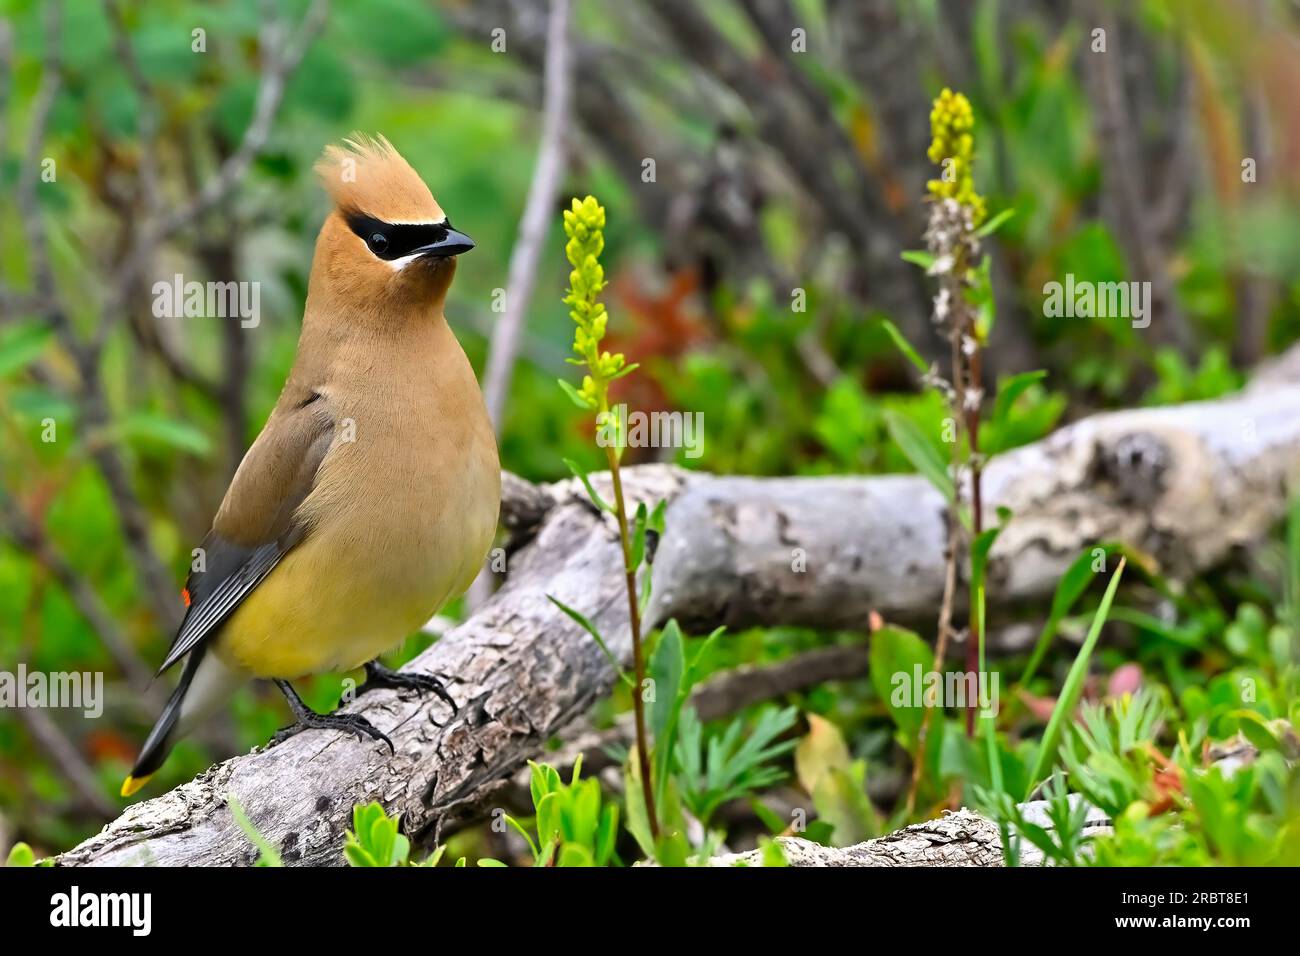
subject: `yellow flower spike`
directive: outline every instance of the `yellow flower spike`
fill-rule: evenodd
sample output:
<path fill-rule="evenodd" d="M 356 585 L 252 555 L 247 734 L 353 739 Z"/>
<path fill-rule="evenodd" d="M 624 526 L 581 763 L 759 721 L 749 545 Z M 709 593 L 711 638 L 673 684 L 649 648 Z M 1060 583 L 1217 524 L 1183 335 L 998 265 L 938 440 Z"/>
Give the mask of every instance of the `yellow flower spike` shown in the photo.
<path fill-rule="evenodd" d="M 939 199 L 950 198 L 970 208 L 974 224 L 978 226 L 985 217 L 985 200 L 975 191 L 972 174 L 974 150 L 974 117 L 970 102 L 964 95 L 945 88 L 936 99 L 931 114 L 932 142 L 927 152 L 928 158 L 937 165 L 946 165 L 945 176 L 927 182 L 927 192 Z"/>

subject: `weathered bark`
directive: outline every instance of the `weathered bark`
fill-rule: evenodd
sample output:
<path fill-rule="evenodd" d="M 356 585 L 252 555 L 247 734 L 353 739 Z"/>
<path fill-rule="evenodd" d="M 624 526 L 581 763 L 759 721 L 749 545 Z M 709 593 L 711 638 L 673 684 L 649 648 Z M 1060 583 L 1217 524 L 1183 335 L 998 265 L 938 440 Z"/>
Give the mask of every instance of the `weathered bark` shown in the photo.
<path fill-rule="evenodd" d="M 1000 832 L 995 822 L 964 807 L 956 812 L 945 812 L 940 818 L 910 825 L 885 836 L 844 848 L 828 847 L 797 837 L 777 837 L 791 867 L 917 866 L 995 867 L 1004 865 Z M 1258 757 L 1259 751 L 1240 734 L 1234 738 L 1214 744 L 1206 752 L 1213 765 L 1229 776 Z M 1049 831 L 1054 829 L 1046 799 L 1019 804 L 1026 821 Z M 709 863 L 713 866 L 762 866 L 761 849 L 715 856 Z M 1084 820 L 1083 835 L 1096 836 L 1111 832 L 1111 821 L 1103 811 L 1089 804 Z M 1018 862 L 1020 866 L 1042 866 L 1045 854 L 1031 843 L 1021 838 Z M 1285 732 L 1288 760 L 1300 755 L 1300 745 L 1292 731 Z M 1085 799 L 1077 793 L 1069 795 L 1073 807 Z"/>
<path fill-rule="evenodd" d="M 596 512 L 573 479 L 542 489 L 511 479 L 505 483 L 504 524 L 514 532 L 508 577 L 493 599 L 409 665 L 441 676 L 462 708 L 454 719 L 438 700 L 402 700 L 389 690 L 363 696 L 349 709 L 366 715 L 393 738 L 397 752 L 331 733 L 307 732 L 271 750 L 231 759 L 164 796 L 132 806 L 99 834 L 59 858 L 63 865 L 104 863 L 211 864 L 248 863 L 255 855 L 226 806 L 227 793 L 236 795 L 253 821 L 291 863 L 337 863 L 353 804 L 374 799 L 398 814 L 417 842 L 430 843 L 441 827 L 484 813 L 509 776 L 606 691 L 614 675 L 595 642 L 547 600 L 548 593 L 588 615 L 618 655 L 629 652 L 620 555 L 613 522 Z M 1275 365 L 1239 396 L 1218 401 L 1094 416 L 993 461 L 984 474 L 988 509 L 1005 506 L 1015 512 L 992 554 L 990 604 L 1044 598 L 1081 548 L 1118 539 L 1153 554 L 1169 574 L 1191 574 L 1264 535 L 1284 512 L 1288 480 L 1300 472 L 1300 364 L 1295 353 Z M 791 624 L 863 629 L 873 608 L 886 616 L 932 617 L 942 588 L 943 500 L 923 479 L 911 476 L 764 479 L 715 477 L 660 465 L 627 470 L 626 487 L 632 502 L 670 500 L 666 534 L 656 553 L 651 621 L 675 616 L 693 627 Z"/>
<path fill-rule="evenodd" d="M 796 837 L 777 837 L 789 865 L 799 867 L 881 867 L 904 866 L 965 867 L 995 867 L 1003 865 L 1004 859 L 998 827 L 992 820 L 965 808 L 936 819 L 911 825 L 882 837 L 844 848 L 829 847 Z M 713 866 L 761 866 L 761 850 L 751 851 L 721 855 L 710 861 Z M 1028 820 L 1048 829 L 1052 826 L 1046 815 L 1046 802 L 1038 801 L 1022 806 Z M 1037 866 L 1043 863 L 1043 853 L 1027 841 L 1021 841 L 1020 865 Z M 1109 823 L 1100 811 L 1090 809 L 1084 832 L 1090 835 L 1105 832 Z"/>
<path fill-rule="evenodd" d="M 1222 561 L 1235 548 L 1258 540 L 1284 513 L 1288 483 L 1300 473 L 1300 369 L 1296 351 L 1264 372 L 1256 386 L 1224 400 L 1095 415 L 1062 429 L 1046 439 L 994 458 L 984 472 L 985 527 L 996 524 L 998 507 L 1014 512 L 992 551 L 987 587 L 991 605 L 1037 600 L 1051 593 L 1064 570 L 1083 548 L 1118 540 L 1151 554 L 1167 574 L 1182 578 Z M 675 617 L 688 628 L 790 624 L 865 630 L 872 609 L 889 618 L 934 620 L 942 595 L 945 501 L 920 475 L 876 477 L 774 478 L 717 477 L 692 480 L 672 508 L 654 572 L 655 596 L 649 615 L 653 622 Z"/>

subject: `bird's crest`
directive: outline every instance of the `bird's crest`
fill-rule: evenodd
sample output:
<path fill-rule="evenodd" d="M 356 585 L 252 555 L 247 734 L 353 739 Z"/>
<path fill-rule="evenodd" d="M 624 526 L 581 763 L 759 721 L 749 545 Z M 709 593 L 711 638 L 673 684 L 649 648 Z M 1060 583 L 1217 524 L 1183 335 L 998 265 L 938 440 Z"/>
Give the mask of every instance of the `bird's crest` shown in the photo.
<path fill-rule="evenodd" d="M 416 223 L 437 222 L 444 218 L 443 212 L 418 174 L 384 136 L 371 137 L 357 132 L 340 145 L 327 146 L 315 169 L 323 185 L 340 211 L 347 213 L 358 212 L 391 223 Z"/>

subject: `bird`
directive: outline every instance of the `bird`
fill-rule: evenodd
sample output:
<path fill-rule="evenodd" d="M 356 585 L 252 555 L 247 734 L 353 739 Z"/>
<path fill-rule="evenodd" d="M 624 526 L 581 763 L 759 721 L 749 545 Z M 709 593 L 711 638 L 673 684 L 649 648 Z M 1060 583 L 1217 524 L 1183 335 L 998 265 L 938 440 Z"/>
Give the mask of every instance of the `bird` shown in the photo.
<path fill-rule="evenodd" d="M 122 797 L 134 795 L 163 764 L 175 743 L 222 706 L 237 688 L 254 679 L 270 679 L 283 692 L 296 721 L 272 737 L 272 745 L 306 729 L 334 730 L 393 744 L 362 715 L 316 713 L 303 702 L 290 682 L 318 673 L 366 668 L 365 690 L 382 685 L 435 693 L 455 711 L 456 703 L 437 676 L 389 670 L 376 659 L 405 639 L 472 583 L 488 554 L 496 531 L 500 498 L 500 470 L 496 438 L 472 367 L 443 313 L 459 256 L 475 247 L 470 237 L 454 228 L 420 176 L 385 137 L 358 134 L 326 148 L 314 169 L 333 204 L 316 239 L 297 353 L 275 407 L 238 467 L 181 591 L 185 613 L 158 674 L 182 663 L 180 679 L 121 788 Z"/>

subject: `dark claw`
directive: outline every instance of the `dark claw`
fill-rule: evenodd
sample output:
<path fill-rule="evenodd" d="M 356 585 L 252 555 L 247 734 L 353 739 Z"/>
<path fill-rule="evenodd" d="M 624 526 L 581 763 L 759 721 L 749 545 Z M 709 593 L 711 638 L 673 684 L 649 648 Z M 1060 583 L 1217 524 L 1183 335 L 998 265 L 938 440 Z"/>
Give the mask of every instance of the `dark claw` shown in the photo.
<path fill-rule="evenodd" d="M 352 734 L 363 741 L 367 738 L 382 742 L 388 746 L 391 754 L 395 753 L 395 749 L 389 737 L 377 729 L 364 716 L 353 714 L 314 714 L 276 732 L 271 739 L 268 748 L 279 744 L 303 731 L 313 729 L 334 730 Z"/>
<path fill-rule="evenodd" d="M 369 690 L 378 688 L 407 689 L 413 690 L 418 694 L 433 693 L 450 707 L 454 717 L 458 712 L 458 706 L 441 681 L 432 675 L 416 672 L 395 671 L 375 661 L 365 664 L 367 678 L 365 683 L 358 692 L 358 696 Z"/>
<path fill-rule="evenodd" d="M 361 715 L 351 714 L 319 714 L 306 705 L 287 681 L 276 679 L 275 683 L 283 693 L 295 717 L 295 723 L 276 732 L 268 743 L 268 749 L 281 743 L 300 732 L 310 729 L 335 730 L 353 734 L 360 740 L 367 738 L 385 743 L 393 755 L 395 749 L 390 739 Z"/>

